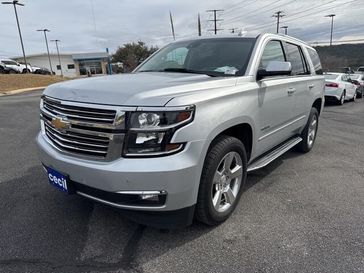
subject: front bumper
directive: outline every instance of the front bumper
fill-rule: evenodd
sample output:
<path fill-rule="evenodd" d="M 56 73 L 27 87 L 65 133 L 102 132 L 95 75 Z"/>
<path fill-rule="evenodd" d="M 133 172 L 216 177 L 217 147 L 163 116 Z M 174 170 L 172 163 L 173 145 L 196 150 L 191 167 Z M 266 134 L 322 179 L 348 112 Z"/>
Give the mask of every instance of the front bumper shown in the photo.
<path fill-rule="evenodd" d="M 45 139 L 41 132 L 37 137 L 37 141 L 39 148 L 39 154 L 41 162 L 46 166 L 54 169 L 64 174 L 69 176 L 70 180 L 75 182 L 80 185 L 84 185 L 89 188 L 108 193 L 119 194 L 119 192 L 162 191 L 167 193 L 165 204 L 158 206 L 134 205 L 122 205 L 102 197 L 93 195 L 88 192 L 82 192 L 82 188 L 76 192 L 84 196 L 99 202 L 116 207 L 131 210 L 164 212 L 178 210 L 189 207 L 193 207 L 197 199 L 199 184 L 203 162 L 203 152 L 205 141 L 202 140 L 188 143 L 183 151 L 177 154 L 164 157 L 152 158 L 122 158 L 109 162 L 104 162 L 88 160 L 69 156 L 56 151 Z"/>

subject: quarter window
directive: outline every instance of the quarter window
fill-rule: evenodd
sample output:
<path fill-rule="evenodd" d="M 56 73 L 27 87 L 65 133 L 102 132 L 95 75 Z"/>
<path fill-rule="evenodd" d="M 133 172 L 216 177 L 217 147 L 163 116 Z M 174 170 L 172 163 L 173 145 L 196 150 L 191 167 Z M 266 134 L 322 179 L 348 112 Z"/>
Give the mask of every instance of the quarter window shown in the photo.
<path fill-rule="evenodd" d="M 314 67 L 314 69 L 317 75 L 321 75 L 323 74 L 322 67 L 318 53 L 314 50 L 310 48 L 307 48 L 307 50 L 308 52 Z"/>
<path fill-rule="evenodd" d="M 305 60 L 304 60 L 301 48 L 299 46 L 285 42 L 284 44 L 287 61 L 291 63 L 292 67 L 292 70 L 291 75 L 303 75 L 308 74 L 308 71 Z"/>

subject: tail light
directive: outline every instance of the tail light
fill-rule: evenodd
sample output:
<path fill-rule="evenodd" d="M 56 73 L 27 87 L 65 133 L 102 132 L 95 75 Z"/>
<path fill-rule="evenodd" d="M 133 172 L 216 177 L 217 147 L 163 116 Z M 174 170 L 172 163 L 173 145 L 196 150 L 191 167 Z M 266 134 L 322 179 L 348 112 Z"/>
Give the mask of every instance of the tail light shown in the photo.
<path fill-rule="evenodd" d="M 340 86 L 336 83 L 326 83 L 325 86 L 328 87 L 335 87 L 336 88 Z"/>

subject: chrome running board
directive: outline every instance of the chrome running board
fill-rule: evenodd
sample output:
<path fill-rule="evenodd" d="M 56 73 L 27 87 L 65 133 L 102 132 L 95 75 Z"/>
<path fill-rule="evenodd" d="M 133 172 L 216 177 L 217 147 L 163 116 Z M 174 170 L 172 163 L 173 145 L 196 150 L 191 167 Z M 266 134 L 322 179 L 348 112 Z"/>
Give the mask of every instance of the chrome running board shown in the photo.
<path fill-rule="evenodd" d="M 266 166 L 273 161 L 289 150 L 296 145 L 302 141 L 302 137 L 296 137 L 294 138 L 289 140 L 285 142 L 273 150 L 266 154 L 262 157 L 254 161 L 250 164 L 249 165 L 247 170 L 248 172 L 256 170 Z"/>

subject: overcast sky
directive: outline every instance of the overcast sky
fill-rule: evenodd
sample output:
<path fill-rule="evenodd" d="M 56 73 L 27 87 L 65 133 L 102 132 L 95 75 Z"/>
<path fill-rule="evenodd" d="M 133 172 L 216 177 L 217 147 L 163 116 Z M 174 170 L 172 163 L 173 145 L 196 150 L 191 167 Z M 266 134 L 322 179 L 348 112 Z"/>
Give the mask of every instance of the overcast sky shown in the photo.
<path fill-rule="evenodd" d="M 47 38 L 61 40 L 60 48 L 61 52 L 87 52 L 104 51 L 107 46 L 112 51 L 124 43 L 141 40 L 151 45 L 162 45 L 172 41 L 168 11 L 172 12 L 177 39 L 192 37 L 197 35 L 197 14 L 200 12 L 203 35 L 213 35 L 208 29 L 213 28 L 212 14 L 205 11 L 209 9 L 224 9 L 218 15 L 219 22 L 218 27 L 224 29 L 218 33 L 227 35 L 232 27 L 252 31 L 275 32 L 275 19 L 271 15 L 278 10 L 283 10 L 286 16 L 282 18 L 282 25 L 287 25 L 289 34 L 309 42 L 329 40 L 330 24 L 330 19 L 323 16 L 335 12 L 334 29 L 334 40 L 364 39 L 364 0 L 233 0 L 229 1 L 211 0 L 107 0 L 22 0 L 25 6 L 18 9 L 26 54 L 42 53 L 46 51 L 43 33 L 35 31 L 40 28 L 47 28 L 51 30 Z M 9 5 L 0 5 L 0 56 L 21 56 L 21 50 L 13 8 Z M 50 46 L 51 52 L 55 52 L 55 47 L 52 42 Z"/>

